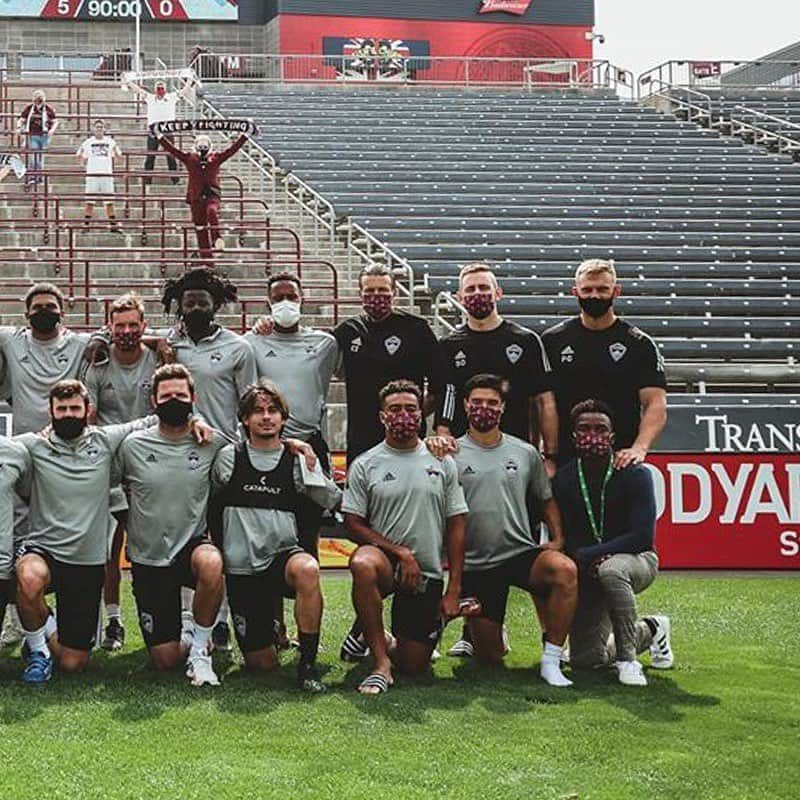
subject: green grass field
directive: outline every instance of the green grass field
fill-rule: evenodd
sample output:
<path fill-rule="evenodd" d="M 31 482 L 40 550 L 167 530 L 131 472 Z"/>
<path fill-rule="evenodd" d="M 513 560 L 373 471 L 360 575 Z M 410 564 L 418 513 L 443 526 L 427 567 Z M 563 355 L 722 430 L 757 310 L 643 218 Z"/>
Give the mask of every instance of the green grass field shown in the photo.
<path fill-rule="evenodd" d="M 95 654 L 88 674 L 76 677 L 56 675 L 47 689 L 28 689 L 17 682 L 20 663 L 15 653 L 0 656 L 1 800 L 105 798 L 480 798 L 578 798 L 582 800 L 800 798 L 800 645 L 797 640 L 800 581 L 792 577 L 762 578 L 664 575 L 640 599 L 641 611 L 664 611 L 672 615 L 677 665 L 671 672 L 648 671 L 648 688 L 622 688 L 610 674 L 579 675 L 575 689 L 557 690 L 544 686 L 532 665 L 541 653 L 528 598 L 513 593 L 509 616 L 512 650 L 503 671 L 486 670 L 445 657 L 436 664 L 433 678 L 414 686 L 400 679 L 386 696 L 362 699 L 353 689 L 366 670 L 338 662 L 338 646 L 350 620 L 349 580 L 328 575 L 323 583 L 327 605 L 321 659 L 330 691 L 323 697 L 307 698 L 294 691 L 294 658 L 287 655 L 279 672 L 265 679 L 242 674 L 235 656 L 214 659 L 226 678 L 220 689 L 193 689 L 182 675 L 160 676 L 148 669 L 127 584 L 124 601 L 129 642 L 120 655 Z M 445 634 L 445 648 L 457 637 L 456 624 Z"/>

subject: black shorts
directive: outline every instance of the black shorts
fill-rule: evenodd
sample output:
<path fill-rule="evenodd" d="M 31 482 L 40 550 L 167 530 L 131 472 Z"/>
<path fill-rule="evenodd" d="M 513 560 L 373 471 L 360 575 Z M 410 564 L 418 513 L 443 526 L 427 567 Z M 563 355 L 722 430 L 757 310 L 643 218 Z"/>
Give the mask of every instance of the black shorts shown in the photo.
<path fill-rule="evenodd" d="M 194 589 L 195 581 L 191 567 L 191 557 L 196 548 L 204 544 L 210 544 L 209 539 L 197 538 L 189 541 L 169 566 L 160 567 L 131 563 L 133 589 L 143 638 L 148 648 L 166 643 L 180 640 L 181 630 L 181 589 L 185 586 Z"/>
<path fill-rule="evenodd" d="M 266 570 L 250 575 L 226 574 L 226 583 L 235 634 L 240 650 L 244 653 L 259 651 L 275 644 L 274 611 L 275 600 L 280 597 L 293 598 L 295 594 L 286 582 L 285 573 L 287 563 L 292 556 L 305 551 L 296 547 L 278 554 Z"/>
<path fill-rule="evenodd" d="M 318 560 L 319 536 L 324 510 L 318 505 L 306 497 L 301 495 L 298 499 L 298 505 L 295 515 L 298 532 L 298 541 L 303 550 Z M 318 459 L 323 472 L 329 477 L 331 473 L 330 452 L 328 446 L 321 434 L 318 432 L 306 441 L 312 448 Z"/>
<path fill-rule="evenodd" d="M 509 590 L 512 585 L 527 591 L 532 591 L 530 584 L 530 573 L 532 565 L 542 551 L 538 548 L 526 551 L 486 570 L 474 570 L 464 571 L 461 593 L 462 597 L 475 596 L 480 601 L 482 608 L 481 617 L 489 619 L 500 624 L 504 621 Z"/>
<path fill-rule="evenodd" d="M 12 600 L 12 580 L 8 579 L 0 580 L 0 625 L 4 619 L 7 605 Z"/>
<path fill-rule="evenodd" d="M 436 646 L 442 630 L 441 607 L 444 585 L 443 580 L 427 578 L 424 590 L 417 592 L 411 592 L 395 589 L 393 595 L 391 611 L 391 629 L 394 636 L 399 640 L 413 641 L 428 645 L 432 649 Z"/>
<path fill-rule="evenodd" d="M 47 591 L 55 593 L 58 627 L 58 644 L 71 649 L 88 652 L 92 649 L 96 632 L 100 609 L 100 603 L 105 576 L 105 565 L 83 565 L 69 564 L 55 559 L 45 550 L 34 545 L 22 544 L 17 553 L 17 561 L 24 555 L 33 553 L 43 558 L 47 564 L 50 574 L 50 584 Z"/>

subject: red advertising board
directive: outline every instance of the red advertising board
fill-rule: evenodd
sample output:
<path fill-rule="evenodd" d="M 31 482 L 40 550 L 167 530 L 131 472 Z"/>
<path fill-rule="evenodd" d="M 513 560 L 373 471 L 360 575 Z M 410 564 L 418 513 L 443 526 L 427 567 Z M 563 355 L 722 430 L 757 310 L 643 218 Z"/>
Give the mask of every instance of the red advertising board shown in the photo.
<path fill-rule="evenodd" d="M 658 518 L 656 543 L 662 568 L 800 569 L 800 454 L 692 453 L 679 454 L 659 453 L 648 457 L 656 494 Z"/>

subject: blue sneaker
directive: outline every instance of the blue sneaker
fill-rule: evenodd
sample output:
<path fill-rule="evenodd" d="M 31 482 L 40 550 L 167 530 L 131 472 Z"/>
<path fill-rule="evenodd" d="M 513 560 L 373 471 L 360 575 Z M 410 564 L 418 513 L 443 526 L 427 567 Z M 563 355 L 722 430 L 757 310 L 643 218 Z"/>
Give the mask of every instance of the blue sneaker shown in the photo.
<path fill-rule="evenodd" d="M 38 651 L 31 653 L 22 675 L 22 681 L 31 685 L 37 685 L 46 683 L 50 680 L 52 673 L 52 657 Z"/>

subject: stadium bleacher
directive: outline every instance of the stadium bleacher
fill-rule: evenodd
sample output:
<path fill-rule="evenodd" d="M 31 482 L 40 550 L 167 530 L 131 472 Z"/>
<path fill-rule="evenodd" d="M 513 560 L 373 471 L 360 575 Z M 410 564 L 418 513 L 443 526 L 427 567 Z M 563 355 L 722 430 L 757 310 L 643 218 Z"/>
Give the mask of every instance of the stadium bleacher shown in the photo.
<path fill-rule="evenodd" d="M 578 95 L 409 89 L 398 92 L 360 88 L 212 87 L 206 97 L 223 115 L 245 106 L 261 121 L 260 142 L 278 161 L 332 201 L 338 215 L 349 216 L 411 263 L 418 283 L 434 298 L 438 291 L 453 291 L 459 264 L 487 259 L 506 280 L 503 314 L 539 330 L 576 310 L 569 288 L 576 263 L 587 257 L 613 257 L 624 283 L 618 309 L 654 335 L 667 358 L 703 366 L 706 379 L 716 364 L 743 363 L 793 365 L 798 345 L 796 304 L 800 263 L 800 173 L 787 156 L 779 156 L 597 90 Z"/>

